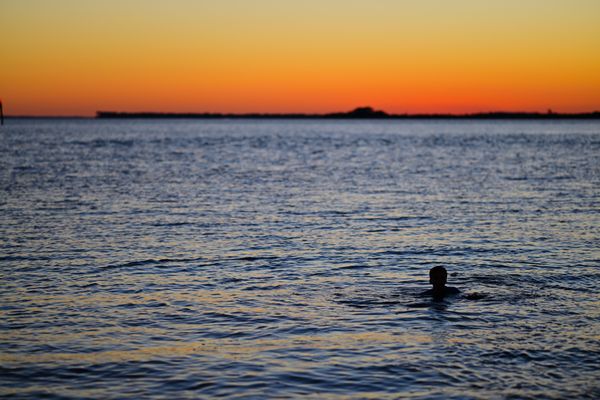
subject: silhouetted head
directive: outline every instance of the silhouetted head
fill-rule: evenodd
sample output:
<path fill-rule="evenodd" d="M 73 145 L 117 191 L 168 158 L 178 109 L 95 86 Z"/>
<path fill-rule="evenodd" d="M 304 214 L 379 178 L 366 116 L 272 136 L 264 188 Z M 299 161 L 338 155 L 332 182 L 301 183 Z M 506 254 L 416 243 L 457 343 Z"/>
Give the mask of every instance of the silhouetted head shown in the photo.
<path fill-rule="evenodd" d="M 437 266 L 432 268 L 429 272 L 430 282 L 433 286 L 434 290 L 442 289 L 445 287 L 447 280 L 447 273 L 446 269 L 442 266 Z"/>

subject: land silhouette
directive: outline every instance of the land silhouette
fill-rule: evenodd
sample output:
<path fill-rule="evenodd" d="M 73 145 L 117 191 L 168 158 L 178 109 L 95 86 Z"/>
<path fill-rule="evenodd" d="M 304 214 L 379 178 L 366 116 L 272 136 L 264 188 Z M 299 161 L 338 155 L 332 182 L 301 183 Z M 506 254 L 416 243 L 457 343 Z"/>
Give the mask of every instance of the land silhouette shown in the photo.
<path fill-rule="evenodd" d="M 506 112 L 502 111 L 464 114 L 390 114 L 381 110 L 376 110 L 368 106 L 356 108 L 348 112 L 337 112 L 320 114 L 298 113 L 183 113 L 155 112 L 130 112 L 108 111 L 97 111 L 96 118 L 104 119 L 113 118 L 140 118 L 157 119 L 180 118 L 215 119 L 540 119 L 544 120 L 567 119 L 600 119 L 600 111 L 581 113 L 556 113 L 550 110 L 546 113 L 532 112 Z"/>

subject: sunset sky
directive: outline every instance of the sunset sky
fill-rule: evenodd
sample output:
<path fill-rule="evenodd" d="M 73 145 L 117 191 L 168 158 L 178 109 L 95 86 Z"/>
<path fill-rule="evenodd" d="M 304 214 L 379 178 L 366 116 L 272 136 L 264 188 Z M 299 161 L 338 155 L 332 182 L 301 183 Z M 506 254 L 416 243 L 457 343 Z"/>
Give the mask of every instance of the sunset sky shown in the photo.
<path fill-rule="evenodd" d="M 469 0 L 382 0 L 364 1 L 342 0 L 223 0 L 203 1 L 181 0 L 164 1 L 144 0 L 0 0 L 0 97 L 7 115 L 94 115 L 96 110 L 191 112 L 323 112 L 348 110 L 365 104 L 394 113 L 448 112 L 455 113 L 503 110 L 578 112 L 600 110 L 600 0 L 513 0 L 491 1 Z"/>

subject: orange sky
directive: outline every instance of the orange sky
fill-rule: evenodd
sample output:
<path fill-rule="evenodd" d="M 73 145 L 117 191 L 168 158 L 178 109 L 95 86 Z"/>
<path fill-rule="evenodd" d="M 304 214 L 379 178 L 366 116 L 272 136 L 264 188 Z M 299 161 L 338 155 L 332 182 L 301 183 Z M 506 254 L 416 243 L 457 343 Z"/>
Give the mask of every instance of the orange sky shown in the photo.
<path fill-rule="evenodd" d="M 503 110 L 578 112 L 600 110 L 600 1 L 594 0 L 419 0 L 318 0 L 289 1 L 277 0 L 160 1 L 156 0 L 0 0 L 0 97 L 8 115 L 93 115 L 96 110 L 198 112 L 323 112 L 347 110 L 364 104 L 395 113 L 446 112 L 454 113 Z"/>

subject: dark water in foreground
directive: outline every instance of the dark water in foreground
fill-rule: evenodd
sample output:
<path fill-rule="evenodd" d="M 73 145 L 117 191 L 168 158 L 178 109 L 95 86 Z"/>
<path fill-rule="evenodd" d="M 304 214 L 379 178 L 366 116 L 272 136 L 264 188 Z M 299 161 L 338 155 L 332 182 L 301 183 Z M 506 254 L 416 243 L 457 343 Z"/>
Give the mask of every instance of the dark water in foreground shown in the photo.
<path fill-rule="evenodd" d="M 600 390 L 600 122 L 348 121 L 9 121 L 0 131 L 0 394 L 31 398 L 207 398 L 221 396 L 233 398 L 599 398 Z M 467 293 L 480 292 L 485 296 L 477 301 L 460 298 L 438 303 L 416 296 L 427 286 L 427 270 L 440 263 L 454 273 L 449 282 Z"/>

